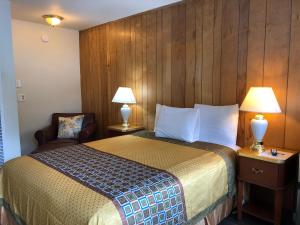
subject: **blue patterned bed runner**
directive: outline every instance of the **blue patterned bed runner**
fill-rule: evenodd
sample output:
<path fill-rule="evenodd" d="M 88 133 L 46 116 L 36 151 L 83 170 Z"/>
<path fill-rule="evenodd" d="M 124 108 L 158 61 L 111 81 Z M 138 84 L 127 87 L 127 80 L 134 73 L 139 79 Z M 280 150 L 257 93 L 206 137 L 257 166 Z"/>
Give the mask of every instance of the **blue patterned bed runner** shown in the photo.
<path fill-rule="evenodd" d="M 31 157 L 68 176 L 97 192 L 111 199 L 119 211 L 123 225 L 144 224 L 161 224 L 172 225 L 182 224 L 187 221 L 183 189 L 179 180 L 173 175 L 165 171 L 150 167 L 137 162 L 91 148 L 84 145 L 75 145 L 59 149 L 31 155 Z"/>

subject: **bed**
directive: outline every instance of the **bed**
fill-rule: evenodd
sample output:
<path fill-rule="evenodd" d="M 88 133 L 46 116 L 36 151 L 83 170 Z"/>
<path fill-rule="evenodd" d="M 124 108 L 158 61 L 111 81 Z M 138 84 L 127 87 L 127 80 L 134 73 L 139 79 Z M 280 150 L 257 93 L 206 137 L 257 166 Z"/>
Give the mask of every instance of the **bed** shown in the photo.
<path fill-rule="evenodd" d="M 219 145 L 202 142 L 189 143 L 165 138 L 156 138 L 153 132 L 142 131 L 134 134 L 101 140 L 21 157 L 7 162 L 2 169 L 2 184 L 1 191 L 2 198 L 1 221 L 2 225 L 12 224 L 25 225 L 115 225 L 138 224 L 216 224 L 230 213 L 235 192 L 235 150 Z"/>

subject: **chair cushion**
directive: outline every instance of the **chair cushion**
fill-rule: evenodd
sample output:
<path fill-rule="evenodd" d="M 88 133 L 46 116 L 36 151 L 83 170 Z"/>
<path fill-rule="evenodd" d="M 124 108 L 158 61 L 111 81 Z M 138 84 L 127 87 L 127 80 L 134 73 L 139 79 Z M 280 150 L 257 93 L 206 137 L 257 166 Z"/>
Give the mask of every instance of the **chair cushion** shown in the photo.
<path fill-rule="evenodd" d="M 59 138 L 78 138 L 79 132 L 81 131 L 84 115 L 76 115 L 78 116 L 68 117 L 59 117 L 58 137 Z"/>
<path fill-rule="evenodd" d="M 32 153 L 35 153 L 45 151 L 52 150 L 58 148 L 60 148 L 72 145 L 78 144 L 78 140 L 72 139 L 55 139 L 55 140 L 48 142 L 47 143 L 40 146 Z"/>
<path fill-rule="evenodd" d="M 93 113 L 53 113 L 52 116 L 52 120 L 51 124 L 55 129 L 55 138 L 57 137 L 58 133 L 58 129 L 59 117 L 71 117 L 80 115 L 84 115 L 84 118 L 82 124 L 82 129 L 84 129 L 91 124 L 95 124 L 95 114 Z"/>

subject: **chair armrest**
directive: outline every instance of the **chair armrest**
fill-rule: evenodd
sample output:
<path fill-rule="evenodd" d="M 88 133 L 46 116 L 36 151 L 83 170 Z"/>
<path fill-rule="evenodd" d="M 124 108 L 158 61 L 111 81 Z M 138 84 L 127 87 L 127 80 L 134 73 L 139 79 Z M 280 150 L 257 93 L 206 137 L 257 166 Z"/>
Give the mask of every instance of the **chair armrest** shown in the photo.
<path fill-rule="evenodd" d="M 38 144 L 39 146 L 44 144 L 51 140 L 55 139 L 55 128 L 53 126 L 49 126 L 45 128 L 37 131 L 35 133 L 35 137 L 38 142 Z"/>
<path fill-rule="evenodd" d="M 91 140 L 92 140 L 96 130 L 96 124 L 90 123 L 92 124 L 88 124 L 86 128 L 82 129 L 79 134 L 79 143 L 82 143 L 87 142 Z"/>

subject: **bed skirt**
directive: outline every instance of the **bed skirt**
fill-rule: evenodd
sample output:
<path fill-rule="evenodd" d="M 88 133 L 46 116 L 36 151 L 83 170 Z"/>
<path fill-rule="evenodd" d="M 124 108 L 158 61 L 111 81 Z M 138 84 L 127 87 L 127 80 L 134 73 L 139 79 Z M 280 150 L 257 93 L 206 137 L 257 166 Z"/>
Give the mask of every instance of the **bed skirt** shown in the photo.
<path fill-rule="evenodd" d="M 231 213 L 233 206 L 234 202 L 232 198 L 227 198 L 224 202 L 220 204 L 210 213 L 202 219 L 201 220 L 194 223 L 192 224 L 195 225 L 216 225 L 218 224 Z M 0 217 L 1 215 L 0 221 L 0 225 L 19 225 L 15 220 L 13 216 L 2 206 L 1 208 L 1 212 Z"/>

